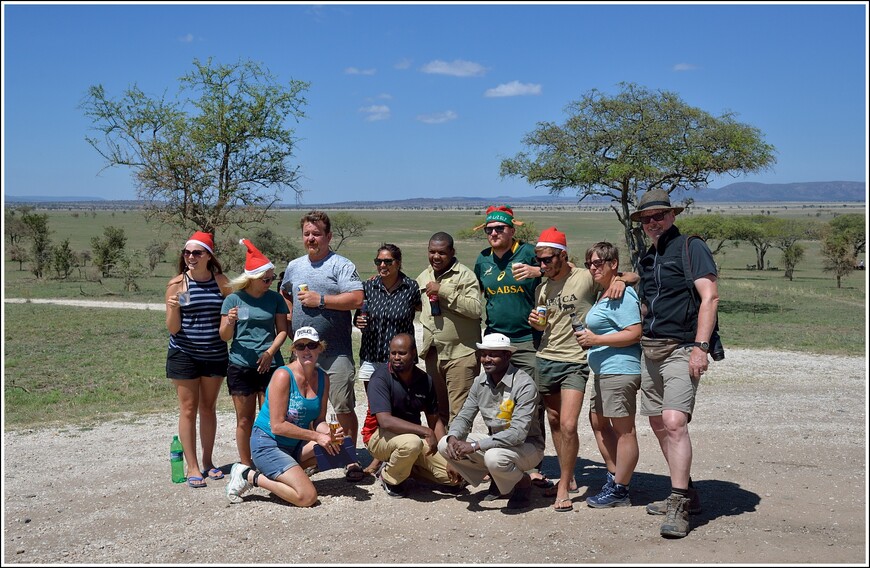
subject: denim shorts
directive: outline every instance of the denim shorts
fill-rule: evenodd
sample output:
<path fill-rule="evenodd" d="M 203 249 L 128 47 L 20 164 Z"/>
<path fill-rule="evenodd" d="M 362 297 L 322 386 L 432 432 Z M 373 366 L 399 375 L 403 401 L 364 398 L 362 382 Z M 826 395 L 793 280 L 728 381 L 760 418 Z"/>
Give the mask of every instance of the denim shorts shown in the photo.
<path fill-rule="evenodd" d="M 250 441 L 252 458 L 255 468 L 270 479 L 275 480 L 281 475 L 293 467 L 299 466 L 299 460 L 304 444 L 301 439 L 293 448 L 278 445 L 277 441 L 260 428 L 254 425 Z"/>

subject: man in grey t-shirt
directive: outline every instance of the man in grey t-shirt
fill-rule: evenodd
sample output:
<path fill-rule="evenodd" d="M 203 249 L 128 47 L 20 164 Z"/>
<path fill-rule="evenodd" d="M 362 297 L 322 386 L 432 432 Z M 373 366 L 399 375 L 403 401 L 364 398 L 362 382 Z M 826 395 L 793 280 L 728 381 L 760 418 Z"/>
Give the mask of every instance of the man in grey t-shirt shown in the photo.
<path fill-rule="evenodd" d="M 311 211 L 302 217 L 301 222 L 303 245 L 308 254 L 288 262 L 281 285 L 281 291 L 290 310 L 292 333 L 304 326 L 314 327 L 325 344 L 325 349 L 318 362 L 330 378 L 329 399 L 345 432 L 350 435 L 355 446 L 359 427 L 355 411 L 354 377 L 355 369 L 351 340 L 352 322 L 351 311 L 360 307 L 364 297 L 362 283 L 354 264 L 346 258 L 333 252 L 329 247 L 332 236 L 330 219 L 324 211 Z M 358 481 L 365 476 L 358 463 L 348 467 L 347 476 L 350 481 Z"/>

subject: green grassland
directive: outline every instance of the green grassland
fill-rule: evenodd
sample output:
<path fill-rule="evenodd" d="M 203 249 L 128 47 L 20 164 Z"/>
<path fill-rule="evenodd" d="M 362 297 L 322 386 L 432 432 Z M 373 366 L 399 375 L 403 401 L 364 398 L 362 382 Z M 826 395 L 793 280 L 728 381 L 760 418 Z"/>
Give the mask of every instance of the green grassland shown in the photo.
<path fill-rule="evenodd" d="M 117 412 L 172 411 L 178 404 L 164 370 L 167 339 L 163 311 L 85 308 L 27 303 L 3 305 L 5 424 L 8 428 L 58 421 L 85 422 Z M 727 247 L 716 257 L 720 267 L 720 327 L 725 349 L 736 347 L 864 356 L 866 341 L 866 272 L 852 272 L 838 290 L 834 276 L 823 272 L 818 242 L 806 242 L 807 252 L 792 281 L 785 279 L 781 270 L 747 270 L 746 265 L 756 262 L 752 246 Z M 138 279 L 139 292 L 124 292 L 119 279 L 96 279 L 88 267 L 64 280 L 49 278 L 37 280 L 16 262 L 4 262 L 4 292 L 6 298 L 67 298 L 162 303 L 166 282 L 173 274 L 176 255 L 187 235 L 145 221 L 141 211 L 87 212 L 47 211 L 54 243 L 69 238 L 72 250 L 90 250 L 90 240 L 109 225 L 123 228 L 128 238 L 128 249 L 142 249 L 155 238 L 171 241 L 170 250 L 153 275 Z M 339 252 L 354 261 L 363 279 L 374 275 L 373 257 L 380 243 L 390 242 L 402 247 L 405 273 L 414 278 L 427 266 L 426 247 L 428 239 L 436 230 L 456 235 L 482 222 L 481 211 L 364 210 L 353 213 L 372 221 L 364 236 L 344 243 Z M 533 223 L 536 233 L 552 225 L 567 233 L 570 255 L 581 259 L 587 245 L 603 239 L 620 244 L 621 252 L 626 255 L 621 227 L 612 212 L 516 210 L 516 218 Z M 268 227 L 290 238 L 298 238 L 300 211 L 280 211 Z M 482 238 L 456 240 L 457 256 L 469 266 L 486 244 Z M 771 211 L 776 215 L 809 217 L 824 221 L 842 209 L 835 207 Z M 778 249 L 767 253 L 772 267 L 781 265 Z M 219 401 L 222 408 L 231 408 L 229 398 L 224 392 Z M 280 271 L 288 259 L 272 259 Z M 729 211 L 734 214 L 751 214 L 742 208 Z"/>

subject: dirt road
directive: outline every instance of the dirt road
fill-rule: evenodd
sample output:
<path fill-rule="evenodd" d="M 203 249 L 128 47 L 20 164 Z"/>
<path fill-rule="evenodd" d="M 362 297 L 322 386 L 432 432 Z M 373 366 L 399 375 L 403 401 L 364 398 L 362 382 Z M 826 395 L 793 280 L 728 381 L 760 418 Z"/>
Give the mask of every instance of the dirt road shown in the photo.
<path fill-rule="evenodd" d="M 239 505 L 230 505 L 223 494 L 226 480 L 209 481 L 207 488 L 195 490 L 169 482 L 168 447 L 178 419 L 175 415 L 132 416 L 125 420 L 93 425 L 4 432 L 3 563 L 234 564 L 713 564 L 867 564 L 867 392 L 866 359 L 733 349 L 704 376 L 690 430 L 694 447 L 693 477 L 703 498 L 704 512 L 693 518 L 690 536 L 675 541 L 659 537 L 660 518 L 646 515 L 644 505 L 667 495 L 669 484 L 664 463 L 648 424 L 639 417 L 640 460 L 631 486 L 633 507 L 603 510 L 588 509 L 583 500 L 604 482 L 604 469 L 585 419 L 580 425 L 580 457 L 575 472 L 580 488 L 571 513 L 556 513 L 551 507 L 554 500 L 535 490 L 532 509 L 511 514 L 503 509 L 504 501 L 480 503 L 484 485 L 459 496 L 445 495 L 417 485 L 408 499 L 390 499 L 371 477 L 359 485 L 347 483 L 336 469 L 314 475 L 320 504 L 307 510 L 290 507 L 257 488 Z M 235 458 L 234 416 L 220 414 L 215 457 L 226 472 Z M 555 453 L 549 444 L 543 469 L 552 477 L 559 476 Z M 365 464 L 371 457 L 360 447 L 358 453 Z M 364 415 L 364 400 L 356 412 Z"/>

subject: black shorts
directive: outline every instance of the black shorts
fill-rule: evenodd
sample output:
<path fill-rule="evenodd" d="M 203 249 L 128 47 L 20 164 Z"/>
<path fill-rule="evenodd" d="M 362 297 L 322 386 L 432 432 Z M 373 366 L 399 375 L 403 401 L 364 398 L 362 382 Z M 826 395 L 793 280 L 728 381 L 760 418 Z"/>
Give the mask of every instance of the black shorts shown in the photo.
<path fill-rule="evenodd" d="M 227 387 L 230 395 L 238 395 L 247 396 L 255 394 L 259 392 L 265 392 L 273 374 L 278 367 L 271 368 L 265 373 L 259 373 L 256 368 L 242 367 L 229 363 L 227 371 Z"/>
<path fill-rule="evenodd" d="M 166 369 L 166 374 L 167 378 L 180 380 L 186 380 L 197 379 L 201 377 L 226 377 L 228 361 L 228 355 L 222 359 L 217 361 L 197 359 L 177 348 L 170 347 L 167 354 Z"/>

